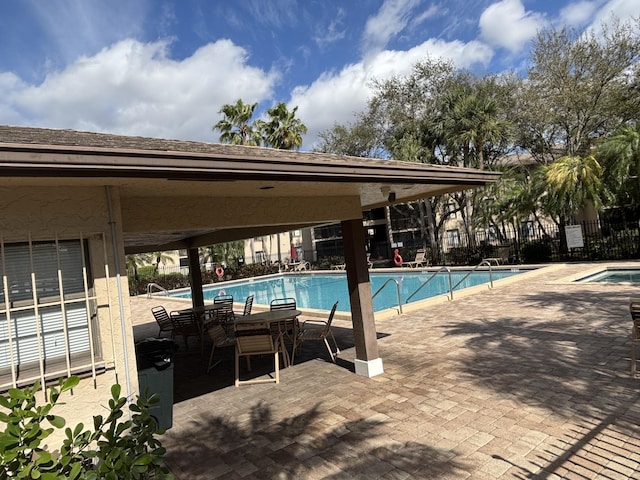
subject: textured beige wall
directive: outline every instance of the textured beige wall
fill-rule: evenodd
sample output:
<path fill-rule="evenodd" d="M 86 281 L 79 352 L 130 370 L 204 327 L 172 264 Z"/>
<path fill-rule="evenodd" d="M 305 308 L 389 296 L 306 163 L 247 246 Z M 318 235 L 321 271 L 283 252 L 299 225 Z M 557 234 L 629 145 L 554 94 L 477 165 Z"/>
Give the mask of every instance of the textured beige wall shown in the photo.
<path fill-rule="evenodd" d="M 123 340 L 119 301 L 106 191 L 104 187 L 73 188 L 65 187 L 42 188 L 32 187 L 11 188 L 0 187 L 0 234 L 5 243 L 33 240 L 58 240 L 84 238 L 88 240 L 91 272 L 93 278 L 98 311 L 96 335 L 101 347 L 102 357 L 111 371 L 106 374 L 98 375 L 96 389 L 91 378 L 83 380 L 72 396 L 67 397 L 68 422 L 73 424 L 82 421 L 91 425 L 91 417 L 102 409 L 97 405 L 104 405 L 110 397 L 110 387 L 117 377 L 126 394 L 125 344 L 129 359 L 128 364 L 129 382 L 132 392 L 137 392 L 137 375 L 127 279 L 124 269 L 124 255 L 118 190 L 113 190 L 112 195 L 117 241 L 117 248 L 121 272 L 121 288 L 123 304 L 125 341 Z M 107 269 L 110 280 L 106 276 Z"/>
<path fill-rule="evenodd" d="M 210 229 L 212 225 L 219 227 L 241 227 L 253 225 L 264 225 L 293 224 L 297 222 L 328 222 L 346 219 L 361 218 L 362 214 L 358 197 L 282 197 L 265 199 L 260 197 L 235 199 L 196 197 L 169 197 L 163 200 L 171 204 L 171 209 L 163 208 L 156 198 L 127 198 L 122 207 L 124 230 L 128 232 L 141 232 L 154 231 L 161 225 L 166 231 L 198 229 Z"/>

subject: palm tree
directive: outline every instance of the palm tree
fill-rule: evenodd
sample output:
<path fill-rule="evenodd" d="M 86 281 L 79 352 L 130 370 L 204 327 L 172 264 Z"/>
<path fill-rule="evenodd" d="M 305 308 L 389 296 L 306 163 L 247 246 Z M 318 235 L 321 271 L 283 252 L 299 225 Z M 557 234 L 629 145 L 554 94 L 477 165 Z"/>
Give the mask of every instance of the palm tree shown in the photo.
<path fill-rule="evenodd" d="M 231 104 L 225 104 L 218 113 L 224 113 L 224 118 L 213 126 L 213 130 L 219 130 L 222 132 L 220 136 L 220 142 L 236 145 L 260 146 L 262 140 L 261 127 L 261 123 L 258 121 L 249 124 L 258 103 L 250 104 L 246 104 L 239 98 L 235 105 Z"/>
<path fill-rule="evenodd" d="M 501 142 L 507 137 L 508 125 L 500 116 L 498 103 L 486 86 L 463 77 L 460 85 L 453 85 L 449 93 L 444 96 L 442 116 L 442 133 L 447 150 L 455 157 L 458 152 L 462 155 L 462 166 L 467 167 L 475 166 L 480 169 L 484 169 L 485 163 L 484 155 L 486 144 L 492 144 Z M 465 207 L 463 214 L 467 232 L 469 248 L 475 247 L 474 231 L 472 218 L 473 206 L 473 192 L 464 192 L 464 201 Z"/>
<path fill-rule="evenodd" d="M 134 274 L 134 278 L 136 281 L 139 280 L 138 268 L 149 265 L 153 262 L 154 257 L 153 254 L 147 253 L 142 253 L 138 254 L 132 254 L 126 256 L 126 270 L 128 271 L 133 270 Z"/>
<path fill-rule="evenodd" d="M 154 260 L 155 258 L 155 271 L 157 275 L 159 268 L 160 264 L 165 265 L 168 263 L 172 263 L 173 264 L 175 262 L 173 257 L 169 255 L 164 252 L 154 252 L 151 254 Z"/>
<path fill-rule="evenodd" d="M 229 242 L 212 245 L 205 247 L 200 247 L 199 252 L 202 263 L 221 263 L 227 266 L 231 265 L 231 259 L 237 261 L 240 257 L 244 256 L 244 240 Z"/>
<path fill-rule="evenodd" d="M 287 150 L 300 148 L 302 144 L 302 134 L 307 133 L 307 127 L 295 116 L 298 106 L 294 107 L 292 111 L 288 111 L 286 104 L 281 102 L 274 107 L 268 110 L 270 120 L 262 124 L 265 144 L 274 148 Z"/>
<path fill-rule="evenodd" d="M 593 203 L 594 207 L 599 208 L 604 204 L 607 197 L 607 191 L 603 188 L 602 177 L 602 167 L 592 154 L 585 157 L 575 156 L 568 156 L 562 157 L 552 164 L 542 167 L 546 178 L 548 199 L 546 203 L 550 213 L 554 213 L 562 220 L 568 220 L 570 216 L 575 215 L 589 202 Z"/>
<path fill-rule="evenodd" d="M 635 178 L 637 188 L 635 202 L 639 201 L 638 195 L 640 195 L 640 122 L 633 125 L 626 125 L 617 130 L 614 134 L 607 138 L 600 146 L 597 154 L 602 160 L 604 166 L 606 183 L 614 190 L 622 191 L 626 193 L 636 189 L 628 188 L 630 179 Z"/>

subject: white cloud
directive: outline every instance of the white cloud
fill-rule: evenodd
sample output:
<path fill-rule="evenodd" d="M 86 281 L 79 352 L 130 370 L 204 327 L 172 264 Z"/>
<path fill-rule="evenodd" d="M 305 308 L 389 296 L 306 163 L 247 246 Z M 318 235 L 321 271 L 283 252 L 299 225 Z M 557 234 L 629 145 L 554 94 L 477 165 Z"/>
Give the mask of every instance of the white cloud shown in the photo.
<path fill-rule="evenodd" d="M 344 22 L 346 15 L 346 11 L 342 8 L 338 8 L 335 18 L 331 20 L 331 21 L 327 27 L 318 28 L 316 33 L 313 38 L 314 41 L 321 49 L 327 45 L 343 39 L 346 35 Z"/>
<path fill-rule="evenodd" d="M 375 16 L 369 17 L 366 23 L 362 42 L 364 54 L 371 52 L 375 53 L 386 46 L 390 39 L 402 31 L 411 19 L 412 9 L 420 4 L 420 0 L 385 0 L 383 4 Z"/>
<path fill-rule="evenodd" d="M 441 9 L 435 5 L 432 5 L 422 12 L 415 15 L 411 18 L 410 24 L 410 28 L 414 29 L 421 25 L 425 21 L 435 17 L 441 13 Z"/>
<path fill-rule="evenodd" d="M 252 103 L 271 97 L 277 74 L 248 66 L 246 51 L 225 39 L 201 47 L 189 57 L 179 61 L 169 59 L 167 42 L 145 44 L 132 40 L 126 40 L 104 49 L 94 56 L 81 58 L 59 73 L 49 74 L 41 85 L 24 85 L 14 79 L 12 96 L 8 97 L 10 104 L 0 105 L 0 123 L 7 123 L 6 111 L 19 111 L 23 115 L 18 123 L 137 135 L 210 141 L 218 141 L 217 134 L 211 131 L 211 126 L 221 118 L 218 112 L 223 104 L 235 102 L 239 98 Z M 5 82 L 0 81 L 0 93 L 6 89 Z"/>
<path fill-rule="evenodd" d="M 572 27 L 578 27 L 583 26 L 589 22 L 598 7 L 598 1 L 580 1 L 578 2 L 569 4 L 560 11 L 560 20 L 562 24 Z"/>
<path fill-rule="evenodd" d="M 15 96 L 25 88 L 25 84 L 19 77 L 12 73 L 8 72 L 4 73 L 0 72 L 0 100 L 0 118 L 3 124 L 14 125 L 21 125 L 22 115 L 19 113 L 13 100 Z"/>
<path fill-rule="evenodd" d="M 409 74 L 416 63 L 428 57 L 451 59 L 458 67 L 463 68 L 479 63 L 488 64 L 494 52 L 485 44 L 473 41 L 466 44 L 458 41 L 448 42 L 431 39 L 407 51 L 384 51 L 369 57 L 364 61 L 346 66 L 338 73 L 325 73 L 310 85 L 297 87 L 292 93 L 289 105 L 299 107 L 298 116 L 309 128 L 303 144 L 305 149 L 312 149 L 317 141 L 317 136 L 321 131 L 332 128 L 336 124 L 346 124 L 355 120 L 355 113 L 364 111 L 372 92 L 370 86 L 372 79 L 382 80 L 397 76 L 404 76 Z"/>
<path fill-rule="evenodd" d="M 614 19 L 618 19 L 623 22 L 640 18 L 640 1 L 636 0 L 609 0 L 599 9 L 594 18 L 592 26 L 596 31 L 600 30 L 602 24 L 611 24 Z"/>
<path fill-rule="evenodd" d="M 149 9 L 157 7 L 146 0 L 133 1 L 127 0 L 112 0 L 107 2 L 80 0 L 49 0 L 45 2 L 37 0 L 30 0 L 30 8 L 37 23 L 36 29 L 42 29 L 46 37 L 46 41 L 56 46 L 52 50 L 63 62 L 69 62 L 84 54 L 92 54 L 100 50 L 104 45 L 108 45 L 122 38 L 135 38 L 141 36 L 145 18 Z"/>
<path fill-rule="evenodd" d="M 493 46 L 505 48 L 512 52 L 517 52 L 522 49 L 526 42 L 535 36 L 538 30 L 544 26 L 544 17 L 540 14 L 526 12 L 520 0 L 502 0 L 489 6 L 480 16 L 479 24 L 481 31 L 481 38 Z"/>

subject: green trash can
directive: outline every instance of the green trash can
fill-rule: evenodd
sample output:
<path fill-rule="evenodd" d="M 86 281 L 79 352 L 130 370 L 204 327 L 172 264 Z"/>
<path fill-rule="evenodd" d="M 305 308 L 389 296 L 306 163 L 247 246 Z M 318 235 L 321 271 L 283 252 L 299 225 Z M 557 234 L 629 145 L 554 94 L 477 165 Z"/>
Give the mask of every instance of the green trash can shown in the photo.
<path fill-rule="evenodd" d="M 173 376 L 174 370 L 173 355 L 177 348 L 176 343 L 170 339 L 149 338 L 135 343 L 140 396 L 148 392 L 149 395 L 156 394 L 160 401 L 150 409 L 151 416 L 155 419 L 158 430 L 166 430 L 172 428 L 173 418 Z"/>

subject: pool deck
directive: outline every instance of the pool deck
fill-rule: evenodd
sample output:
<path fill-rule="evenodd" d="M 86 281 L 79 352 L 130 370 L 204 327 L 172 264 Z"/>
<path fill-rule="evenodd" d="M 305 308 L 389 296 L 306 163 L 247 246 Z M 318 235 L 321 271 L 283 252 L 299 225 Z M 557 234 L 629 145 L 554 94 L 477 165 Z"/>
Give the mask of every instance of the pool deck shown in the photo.
<path fill-rule="evenodd" d="M 640 478 L 640 378 L 630 377 L 629 300 L 640 299 L 640 289 L 630 284 L 572 283 L 564 280 L 609 264 L 570 264 L 539 275 L 430 305 L 392 318 L 378 319 L 379 347 L 385 373 L 370 379 L 354 375 L 349 321 L 339 320 L 334 325 L 342 351 L 338 364 L 331 363 L 322 348 L 304 348 L 300 363 L 282 371 L 280 384 L 233 386 L 232 354 L 208 374 L 196 347 L 176 353 L 173 427 L 161 439 L 167 450 L 166 461 L 178 479 L 238 479 L 242 478 L 315 479 L 617 479 Z M 157 332 L 149 308 L 163 302 L 173 309 L 175 300 L 135 297 L 132 301 L 137 339 Z"/>

